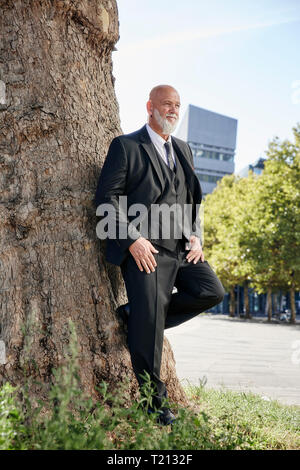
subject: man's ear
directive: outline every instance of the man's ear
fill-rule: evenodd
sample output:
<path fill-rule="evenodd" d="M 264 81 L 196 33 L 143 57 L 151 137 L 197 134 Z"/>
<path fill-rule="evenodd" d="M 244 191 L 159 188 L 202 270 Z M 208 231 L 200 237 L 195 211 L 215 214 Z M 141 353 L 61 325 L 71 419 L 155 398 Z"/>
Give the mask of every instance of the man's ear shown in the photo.
<path fill-rule="evenodd" d="M 152 117 L 153 107 L 151 100 L 149 100 L 146 104 L 148 115 L 149 113 L 150 117 Z"/>

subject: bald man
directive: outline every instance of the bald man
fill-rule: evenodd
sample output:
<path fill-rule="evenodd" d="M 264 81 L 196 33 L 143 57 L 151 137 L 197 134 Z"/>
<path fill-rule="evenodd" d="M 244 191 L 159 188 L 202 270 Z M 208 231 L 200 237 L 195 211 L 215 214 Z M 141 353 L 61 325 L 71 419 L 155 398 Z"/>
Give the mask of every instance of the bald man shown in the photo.
<path fill-rule="evenodd" d="M 147 104 L 148 122 L 138 131 L 114 138 L 111 144 L 99 178 L 95 199 L 97 214 L 110 228 L 105 232 L 104 225 L 97 225 L 97 233 L 100 238 L 107 238 L 106 249 L 106 261 L 120 266 L 128 296 L 128 304 L 118 307 L 117 312 L 128 325 L 128 344 L 133 368 L 142 392 L 146 375 L 150 376 L 153 389 L 152 405 L 147 408 L 148 413 L 157 412 L 157 421 L 163 425 L 173 424 L 175 417 L 167 404 L 167 389 L 160 376 L 164 329 L 179 325 L 221 302 L 224 296 L 223 286 L 205 258 L 202 248 L 199 215 L 199 208 L 202 197 L 200 184 L 194 172 L 192 152 L 188 144 L 170 135 L 175 129 L 179 118 L 180 100 L 178 92 L 170 85 L 159 85 L 151 90 Z"/>

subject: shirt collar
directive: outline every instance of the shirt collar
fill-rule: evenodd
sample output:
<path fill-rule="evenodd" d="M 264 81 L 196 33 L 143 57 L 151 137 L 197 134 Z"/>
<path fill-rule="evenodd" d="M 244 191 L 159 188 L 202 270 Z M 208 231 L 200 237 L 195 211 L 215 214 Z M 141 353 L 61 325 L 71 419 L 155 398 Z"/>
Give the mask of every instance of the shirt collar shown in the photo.
<path fill-rule="evenodd" d="M 167 140 L 167 141 L 163 138 L 150 127 L 148 123 L 146 123 L 146 127 L 150 137 L 153 143 L 159 146 L 159 147 L 163 147 L 166 142 L 170 142 L 171 144 L 171 136 L 170 134 Z"/>

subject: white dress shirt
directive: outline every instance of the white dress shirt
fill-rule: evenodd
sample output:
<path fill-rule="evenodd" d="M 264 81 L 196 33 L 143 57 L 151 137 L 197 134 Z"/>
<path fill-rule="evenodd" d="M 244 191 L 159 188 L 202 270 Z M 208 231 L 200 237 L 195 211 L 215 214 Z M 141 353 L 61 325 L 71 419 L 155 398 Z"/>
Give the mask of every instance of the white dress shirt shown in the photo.
<path fill-rule="evenodd" d="M 158 134 L 150 127 L 148 123 L 147 122 L 146 127 L 149 135 L 152 142 L 157 150 L 159 154 L 166 164 L 169 167 L 168 163 L 166 149 L 164 146 L 165 143 L 168 142 L 172 145 L 170 147 L 171 149 L 171 156 L 174 162 L 174 165 L 176 165 L 172 143 L 171 138 L 171 136 L 168 137 L 167 141 Z"/>

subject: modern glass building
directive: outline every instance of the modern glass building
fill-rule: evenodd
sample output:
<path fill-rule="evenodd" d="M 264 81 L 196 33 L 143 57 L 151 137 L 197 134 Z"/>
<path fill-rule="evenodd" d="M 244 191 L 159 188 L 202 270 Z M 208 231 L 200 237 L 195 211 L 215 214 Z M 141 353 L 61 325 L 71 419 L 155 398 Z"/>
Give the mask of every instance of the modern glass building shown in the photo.
<path fill-rule="evenodd" d="M 261 174 L 264 168 L 264 163 L 266 159 L 262 158 L 258 158 L 253 164 L 249 164 L 239 171 L 237 173 L 238 176 L 243 177 L 247 177 L 249 173 L 249 171 L 252 171 L 254 174 L 259 175 Z"/>
<path fill-rule="evenodd" d="M 211 193 L 216 186 L 218 180 L 228 174 L 234 173 L 234 159 L 236 144 L 237 124 L 237 120 L 193 105 L 189 105 L 178 130 L 176 136 L 181 139 L 189 143 L 194 157 L 195 171 L 200 181 L 202 190 L 204 195 Z"/>

